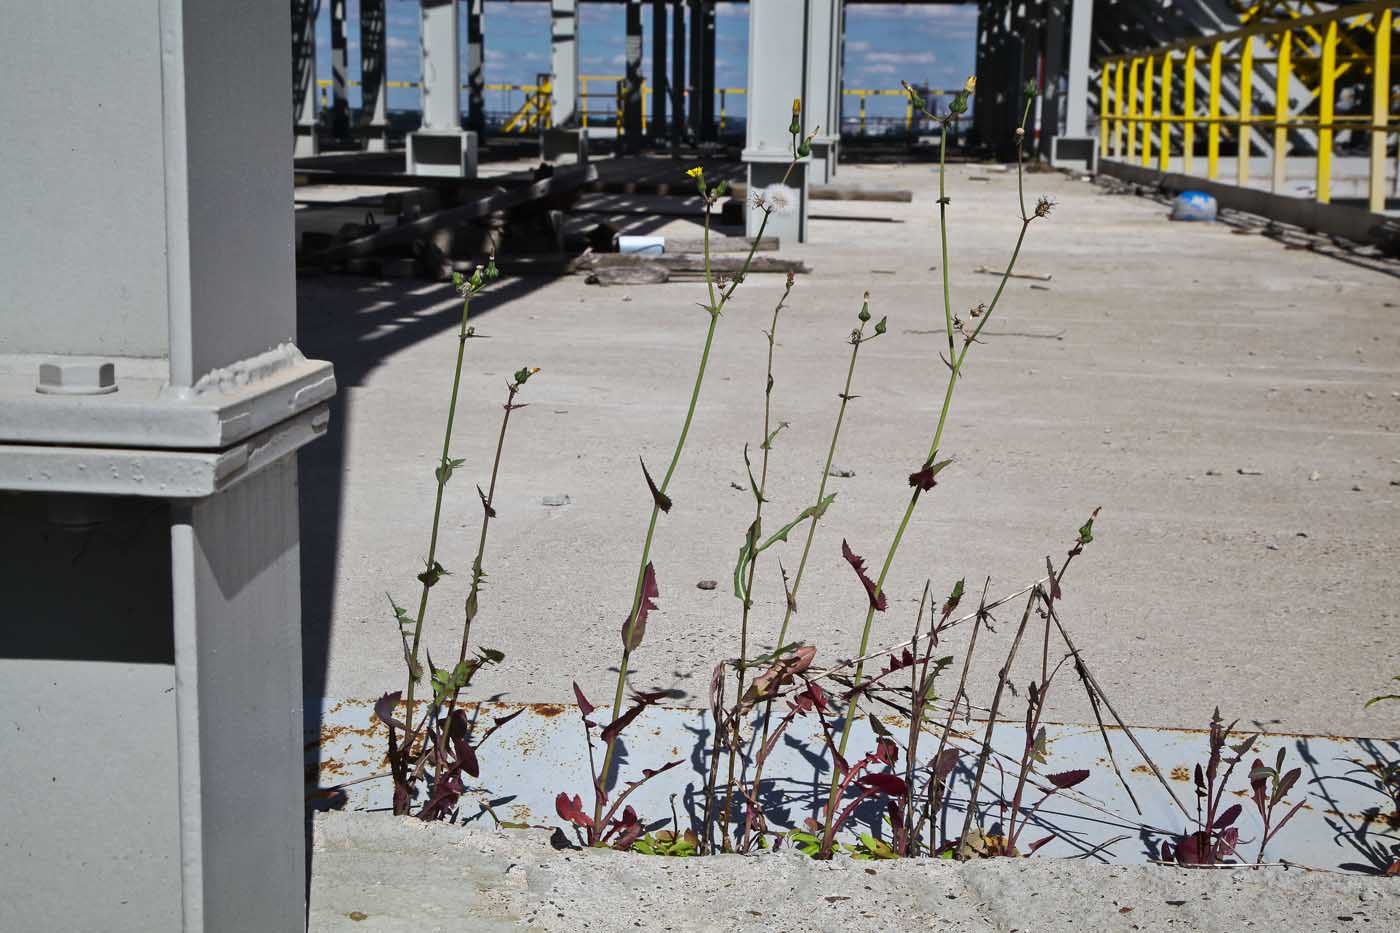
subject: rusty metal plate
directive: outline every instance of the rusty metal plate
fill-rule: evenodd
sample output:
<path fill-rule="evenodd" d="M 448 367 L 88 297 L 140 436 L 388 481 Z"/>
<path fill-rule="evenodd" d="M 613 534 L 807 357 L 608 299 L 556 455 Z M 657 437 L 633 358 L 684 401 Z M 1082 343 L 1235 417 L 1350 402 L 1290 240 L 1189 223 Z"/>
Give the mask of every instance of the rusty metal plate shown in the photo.
<path fill-rule="evenodd" d="M 1240 855 L 1248 862 L 1257 858 L 1262 825 L 1248 791 L 1248 763 L 1257 756 L 1271 765 L 1279 747 L 1287 750 L 1285 769 L 1301 766 L 1303 775 L 1274 819 L 1302 800 L 1302 810 L 1269 843 L 1264 860 L 1376 874 L 1400 857 L 1400 819 L 1393 785 L 1388 791 L 1384 775 L 1400 758 L 1400 740 L 1263 734 L 1229 781 L 1226 802 L 1242 804 Z M 1022 843 L 1053 834 L 1040 854 L 1122 864 L 1152 861 L 1160 844 L 1195 828 L 1120 729 L 1107 730 L 1124 781 L 1114 773 L 1097 725 L 1051 724 L 1047 726 L 1047 763 L 1037 767 L 1040 775 L 1081 768 L 1091 771 L 1088 780 L 1053 797 L 1033 814 Z M 553 800 L 560 791 L 581 795 L 591 810 L 589 762 L 578 708 L 564 705 L 481 704 L 473 713 L 482 721 L 524 710 L 479 750 L 481 773 L 461 802 L 458 821 L 491 825 L 483 800 L 501 820 L 559 826 Z M 704 807 L 704 774 L 713 737 L 711 716 L 701 710 L 651 707 L 624 732 L 609 787 L 640 777 L 640 771 L 680 759 L 683 764 L 640 787 L 629 799 L 648 826 L 669 828 L 673 805 L 682 826 L 699 823 Z M 387 735 L 367 700 L 326 700 L 319 734 L 307 736 L 307 790 L 314 807 L 369 811 L 389 811 L 393 791 L 388 777 L 361 780 L 384 770 Z M 760 795 L 771 828 L 792 828 L 821 811 L 832 767 L 813 716 L 796 720 L 765 766 Z M 1133 729 L 1183 807 L 1195 814 L 1193 768 L 1209 754 L 1204 730 Z M 997 725 L 978 807 L 978 823 L 993 836 L 1008 813 L 1025 729 L 1011 722 Z M 961 756 L 940 822 L 957 835 L 971 788 L 978 744 L 986 723 L 959 723 Z M 872 800 L 858 810 L 842 836 L 850 842 L 859 831 L 887 840 L 880 803 Z M 874 749 L 876 737 L 868 720 L 854 724 L 848 759 Z M 908 723 L 893 715 L 881 719 L 902 743 Z M 920 742 L 920 759 L 930 757 L 938 739 L 926 735 Z M 1027 790 L 1022 810 L 1041 800 L 1040 791 Z M 741 761 L 743 773 L 751 773 L 752 741 Z"/>

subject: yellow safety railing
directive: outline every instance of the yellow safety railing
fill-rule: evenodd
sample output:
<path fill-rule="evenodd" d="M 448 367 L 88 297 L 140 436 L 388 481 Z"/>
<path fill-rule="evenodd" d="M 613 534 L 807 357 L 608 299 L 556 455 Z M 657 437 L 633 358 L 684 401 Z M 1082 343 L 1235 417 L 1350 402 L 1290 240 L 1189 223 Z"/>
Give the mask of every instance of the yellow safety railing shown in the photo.
<path fill-rule="evenodd" d="M 524 133 L 553 126 L 552 103 L 552 85 L 548 75 L 541 73 L 536 84 L 485 84 L 483 90 L 497 92 L 519 92 L 525 95 L 524 103 L 505 121 L 501 131 Z M 581 126 L 590 127 L 589 99 L 605 99 L 611 104 L 610 108 L 594 107 L 591 118 L 596 127 L 600 118 L 606 119 L 622 133 L 625 105 L 625 77 L 620 75 L 581 75 L 579 79 L 579 110 Z M 861 89 L 845 88 L 842 92 L 845 97 L 854 97 L 859 99 L 859 131 L 863 136 L 867 127 L 866 100 L 871 97 L 899 97 L 905 100 L 904 123 L 906 131 L 912 131 L 916 116 L 905 91 L 898 89 Z M 721 133 L 727 126 L 727 96 L 747 94 L 745 87 L 717 88 L 719 99 L 718 125 Z M 642 131 L 647 132 L 650 113 L 650 100 L 653 90 L 645 79 L 642 84 Z M 317 83 L 321 90 L 322 109 L 328 106 L 327 91 L 333 83 L 328 79 L 319 79 Z M 419 88 L 419 82 L 387 81 L 385 87 L 399 89 Z M 954 96 L 955 91 L 929 89 L 920 92 L 926 97 Z M 607 84 L 608 91 L 589 91 L 590 82 Z M 362 82 L 353 80 L 346 85 L 357 86 Z M 690 92 L 682 91 L 687 99 Z"/>
<path fill-rule="evenodd" d="M 1107 156 L 1152 166 L 1155 134 L 1157 170 L 1167 172 L 1176 136 L 1184 173 L 1192 173 L 1198 127 L 1205 126 L 1207 178 L 1218 180 L 1222 133 L 1230 133 L 1236 140 L 1236 184 L 1248 185 L 1252 132 L 1271 133 L 1272 185 L 1276 192 L 1284 186 L 1289 130 L 1316 132 L 1315 197 L 1321 203 L 1330 202 L 1334 142 L 1336 132 L 1369 133 L 1369 206 L 1372 211 L 1384 210 L 1386 199 L 1386 166 L 1390 135 L 1400 129 L 1400 120 L 1392 111 L 1400 101 L 1393 88 L 1393 32 L 1400 23 L 1400 0 L 1352 4 L 1303 16 L 1293 9 L 1286 20 L 1255 19 L 1239 30 L 1182 40 L 1153 49 L 1100 59 L 1099 122 L 1100 151 Z M 1275 65 L 1273 114 L 1254 114 L 1253 85 L 1256 64 Z M 1346 76 L 1350 86 L 1363 86 L 1370 92 L 1370 113 L 1337 114 L 1338 78 Z M 1295 77 L 1316 95 L 1296 111 L 1289 99 Z M 1237 88 L 1235 113 L 1222 112 L 1222 88 L 1228 73 Z M 1208 97 L 1204 113 L 1197 109 L 1196 92 L 1202 59 L 1206 59 Z M 1180 95 L 1176 93 L 1177 64 L 1181 74 Z"/>

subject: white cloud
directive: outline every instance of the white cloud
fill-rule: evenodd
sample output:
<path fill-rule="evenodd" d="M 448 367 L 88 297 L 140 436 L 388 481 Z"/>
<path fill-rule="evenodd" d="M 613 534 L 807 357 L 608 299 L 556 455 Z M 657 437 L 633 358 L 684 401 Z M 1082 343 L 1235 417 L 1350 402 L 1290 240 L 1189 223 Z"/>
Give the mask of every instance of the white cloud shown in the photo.
<path fill-rule="evenodd" d="M 876 64 L 860 66 L 856 69 L 860 75 L 891 75 L 897 73 L 897 68 L 891 64 Z"/>
<path fill-rule="evenodd" d="M 846 41 L 845 48 L 848 53 L 853 52 L 868 52 L 871 48 L 871 43 L 864 41 L 856 40 L 858 41 Z"/>
<path fill-rule="evenodd" d="M 922 52 L 871 52 L 862 57 L 862 61 L 874 63 L 883 63 L 893 65 L 931 65 L 937 60 L 934 53 L 930 51 Z"/>

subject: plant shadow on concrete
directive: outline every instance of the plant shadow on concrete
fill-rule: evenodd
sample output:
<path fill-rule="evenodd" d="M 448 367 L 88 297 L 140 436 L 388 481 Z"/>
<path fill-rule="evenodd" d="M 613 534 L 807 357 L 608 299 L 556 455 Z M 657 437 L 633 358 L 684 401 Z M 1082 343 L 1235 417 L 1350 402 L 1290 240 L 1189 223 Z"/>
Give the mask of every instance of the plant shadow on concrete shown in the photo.
<path fill-rule="evenodd" d="M 670 815 L 640 814 L 633 805 L 635 791 L 685 763 L 684 757 L 647 763 L 629 762 L 623 734 L 668 694 L 631 686 L 628 671 L 663 592 L 653 551 L 662 517 L 678 506 L 670 494 L 701 399 L 719 322 L 745 277 L 770 217 L 794 209 L 800 194 L 785 184 L 811 149 L 798 101 L 791 112 L 791 161 L 783 181 L 750 195 L 763 220 L 738 272 L 731 277 L 710 271 L 710 209 L 727 194 L 728 183 L 709 184 L 701 166 L 689 171 L 705 204 L 705 328 L 689 400 L 669 461 L 657 480 L 644 461 L 639 464 L 650 507 L 627 611 L 620 628 L 620 657 L 611 705 L 595 704 L 574 684 L 588 766 L 587 780 L 560 775 L 554 811 L 580 844 L 666 857 L 790 849 L 824 860 L 843 854 L 861 860 L 930 857 L 958 860 L 1031 856 L 1062 833 L 1052 811 L 1064 799 L 1119 820 L 1079 788 L 1092 774 L 1085 761 L 1054 768 L 1045 715 L 1050 697 L 1082 690 L 1111 770 L 1140 818 L 1143 811 L 1120 767 L 1111 732 L 1129 743 L 1180 812 L 1181 828 L 1142 827 L 1141 836 L 1156 860 L 1183 866 L 1216 866 L 1240 861 L 1242 803 L 1226 803 L 1227 793 L 1248 798 L 1260 824 L 1255 864 L 1265 864 L 1267 846 L 1303 806 L 1287 799 L 1303 774 L 1279 752 L 1272 766 L 1254 758 L 1238 787 L 1230 783 L 1258 736 L 1229 744 L 1234 725 L 1212 718 L 1206 761 L 1194 770 L 1195 808 L 1188 807 L 1116 710 L 1060 614 L 1066 572 L 1094 540 L 1097 509 L 1080 525 L 1059 562 L 1046 555 L 1044 576 L 1003 597 L 989 599 L 990 579 L 983 581 L 973 610 L 965 578 L 956 580 L 940 601 L 927 581 L 907 641 L 874 646 L 875 620 L 890 611 L 885 585 L 918 505 L 957 472 L 957 458 L 946 455 L 945 427 L 970 354 L 998 309 L 1030 228 L 1053 212 L 1052 200 L 1025 201 L 1022 144 L 1037 88 L 1027 85 L 1017 142 L 1017 233 L 996 287 L 986 302 L 955 312 L 949 275 L 948 135 L 975 87 L 971 78 L 940 115 L 906 83 L 909 100 L 939 126 L 938 220 L 946 384 L 936 419 L 907 475 L 908 499 L 877 568 L 869 567 L 860 547 L 842 539 L 840 552 L 867 600 L 865 617 L 854 656 L 818 665 L 817 649 L 795 637 L 800 590 L 814 546 L 819 529 L 835 505 L 826 485 L 853 393 L 860 349 L 887 331 L 885 317 L 874 323 L 867 292 L 845 341 L 850 347 L 828 449 L 807 507 L 771 527 L 767 510 L 784 422 L 773 418 L 775 337 L 784 310 L 799 292 L 791 274 L 768 322 L 760 440 L 742 451 L 754 511 L 741 535 L 733 574 L 738 654 L 713 666 L 708 707 L 710 730 L 699 732 L 690 766 L 704 778 L 701 791 L 686 798 L 684 824 L 672 800 Z M 522 367 L 508 384 L 488 487 L 476 489 L 483 510 L 479 541 L 463 606 L 459 656 L 450 668 L 419 654 L 431 591 L 451 574 L 436 558 L 439 518 L 447 484 L 465 463 L 450 456 L 453 424 L 466 343 L 477 335 L 468 323 L 469 302 L 496 276 L 494 261 L 456 283 L 464 299 L 458 353 L 436 478 L 435 504 L 415 612 L 389 601 L 401 637 L 407 688 L 381 697 L 375 714 L 386 730 L 394 812 L 427 820 L 461 820 L 467 779 L 479 776 L 479 750 L 517 713 L 482 723 L 459 702 L 482 669 L 502 661 L 501 653 L 471 641 L 484 581 L 483 563 L 503 449 L 517 396 L 536 370 Z M 774 638 L 757 651 L 754 581 L 796 533 L 804 539 L 794 569 L 776 559 L 786 598 Z M 986 706 L 975 704 L 968 673 L 999 627 L 1010 637 Z M 779 745 L 800 750 L 812 776 L 764 773 Z M 1025 740 L 1011 753 L 994 741 L 1014 702 Z M 875 747 L 852 750 L 853 726 L 868 721 Z M 1094 843 L 1074 840 L 1085 856 L 1098 856 L 1129 834 Z M 1394 768 L 1365 772 L 1385 787 L 1400 787 Z M 799 720 L 817 739 L 815 750 L 794 737 Z M 1012 677 L 1029 665 L 1032 678 L 1019 691 Z M 947 645 L 966 631 L 961 661 Z M 1375 868 L 1385 864 L 1384 851 L 1363 852 Z M 996 614 L 1005 606 L 1020 610 L 1003 621 Z M 481 804 L 499 827 L 523 826 L 501 820 Z"/>

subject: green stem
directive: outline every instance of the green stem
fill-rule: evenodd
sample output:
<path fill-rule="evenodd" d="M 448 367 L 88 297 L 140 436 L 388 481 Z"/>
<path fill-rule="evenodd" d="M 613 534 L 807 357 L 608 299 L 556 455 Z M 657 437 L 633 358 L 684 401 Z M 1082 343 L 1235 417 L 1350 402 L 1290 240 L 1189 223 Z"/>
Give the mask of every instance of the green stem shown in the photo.
<path fill-rule="evenodd" d="M 992 300 L 972 334 L 965 337 L 961 351 L 950 355 L 948 380 L 940 413 L 925 462 L 931 462 L 939 448 L 956 386 L 968 351 L 993 313 L 1012 274 L 1031 219 L 1022 211 L 1022 223 L 1013 251 Z M 899 547 L 921 495 L 922 489 L 915 485 L 886 555 L 876 582 L 876 594 L 881 593 Z M 942 276 L 946 325 L 950 348 L 954 341 L 947 256 L 948 240 L 946 217 L 947 198 L 940 193 L 940 241 L 944 259 L 941 271 Z M 837 752 L 844 758 L 855 719 L 858 715 L 864 663 L 861 659 L 857 664 L 853 675 L 851 699 L 847 711 Z M 875 611 L 873 600 L 865 618 L 858 655 L 862 659 L 868 652 Z M 839 775 L 833 774 L 827 806 L 826 822 L 829 827 L 840 795 Z M 947 122 L 943 122 L 939 169 L 940 192 L 944 191 L 946 168 L 944 153 L 946 145 Z M 1017 149 L 1018 186 L 1023 172 L 1020 140 L 1024 139 L 1024 128 L 1032 101 L 1028 101 L 1023 114 Z"/>
<path fill-rule="evenodd" d="M 736 707 L 733 732 L 729 740 L 725 805 L 721 825 L 722 846 L 725 851 L 731 850 L 729 827 L 731 821 L 737 750 L 739 741 L 738 728 L 738 709 L 743 697 L 747 664 L 748 627 L 752 603 L 752 595 L 758 557 L 754 554 L 749 561 L 741 617 L 739 666 L 737 672 Z M 755 539 L 761 538 L 761 523 L 770 453 L 771 399 L 773 384 L 773 363 L 776 329 L 779 313 L 791 292 L 793 279 L 789 277 L 787 286 L 775 307 L 767 337 L 768 346 L 764 398 L 762 457 L 752 530 Z"/>
<path fill-rule="evenodd" d="M 680 461 L 697 406 L 712 347 L 714 335 L 722 310 L 748 270 L 767 225 L 770 214 L 766 212 L 739 272 L 727 290 L 721 290 L 718 302 L 712 302 L 708 308 L 710 320 L 686 415 L 668 467 L 658 490 L 664 495 Z M 640 603 L 645 576 L 660 510 L 659 504 L 654 501 L 644 541 L 635 585 L 632 606 L 624 631 L 622 656 L 619 665 L 613 705 L 614 720 L 621 714 L 632 647 L 631 631 Z M 601 770 L 595 777 L 596 786 L 602 787 L 607 778 L 615 752 L 617 736 L 613 735 L 607 744 Z M 709 255 L 710 215 L 707 209 L 705 216 L 706 279 L 713 295 L 713 278 L 710 270 Z M 603 804 L 601 795 L 595 795 L 595 823 L 603 818 Z"/>
<path fill-rule="evenodd" d="M 476 554 L 472 566 L 472 580 L 469 594 L 464 604 L 464 622 L 459 653 L 458 665 L 465 661 L 473 622 L 476 614 L 481 582 L 485 575 L 482 568 L 489 524 L 494 513 L 493 504 L 505 437 L 511 413 L 515 407 L 513 401 L 520 389 L 519 383 L 511 383 L 508 388 L 508 395 L 500 428 L 487 492 L 483 504 L 483 517 Z M 447 708 L 447 717 L 452 716 L 461 688 L 454 689 Z"/>
<path fill-rule="evenodd" d="M 464 357 L 465 343 L 469 337 L 468 324 L 471 291 L 463 297 L 462 314 L 458 337 L 459 341 L 439 468 L 429 547 L 425 565 L 430 571 L 435 561 L 444 491 L 446 486 L 450 447 Z M 431 584 L 423 582 L 410 650 L 411 660 L 406 696 L 405 721 L 408 725 L 405 740 L 405 749 L 412 745 L 414 733 L 412 725 L 416 681 L 415 672 L 420 671 L 419 654 L 422 633 Z"/>

